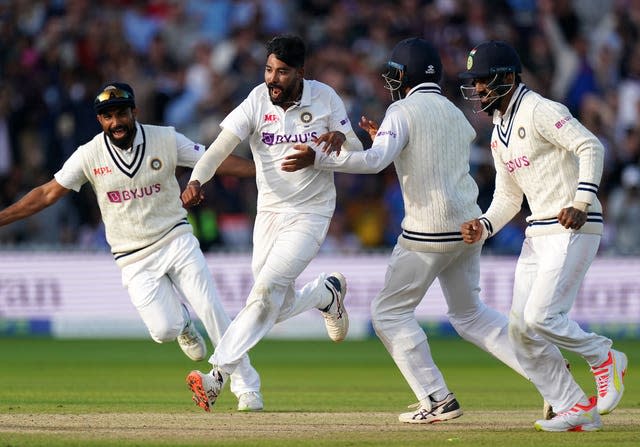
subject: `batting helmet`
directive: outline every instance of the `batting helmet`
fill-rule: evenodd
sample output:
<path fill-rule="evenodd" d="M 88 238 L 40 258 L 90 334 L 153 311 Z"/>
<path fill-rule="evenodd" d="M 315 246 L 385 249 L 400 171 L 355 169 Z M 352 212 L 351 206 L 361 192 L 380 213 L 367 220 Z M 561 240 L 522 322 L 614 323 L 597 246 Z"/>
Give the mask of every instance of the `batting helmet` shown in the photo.
<path fill-rule="evenodd" d="M 439 82 L 442 74 L 442 63 L 439 55 L 436 49 L 424 39 L 416 38 L 409 38 L 400 42 L 394 47 L 387 65 L 388 70 L 386 74 L 383 74 L 386 84 L 385 88 L 389 90 L 393 100 L 401 99 L 404 95 L 404 89 L 407 87 L 412 87 L 424 82 Z"/>

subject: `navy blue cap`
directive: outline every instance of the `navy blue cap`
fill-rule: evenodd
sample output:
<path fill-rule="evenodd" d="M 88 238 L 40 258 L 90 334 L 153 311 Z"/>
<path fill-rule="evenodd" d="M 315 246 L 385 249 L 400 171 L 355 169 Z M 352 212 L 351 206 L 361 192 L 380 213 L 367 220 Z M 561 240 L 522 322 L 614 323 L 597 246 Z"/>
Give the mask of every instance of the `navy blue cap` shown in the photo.
<path fill-rule="evenodd" d="M 109 107 L 124 105 L 135 108 L 135 99 L 133 90 L 131 86 L 125 83 L 117 82 L 109 82 L 111 83 L 104 84 L 96 96 L 94 103 L 94 109 L 96 113 L 100 113 L 105 109 Z"/>
<path fill-rule="evenodd" d="M 459 73 L 459 77 L 463 79 L 484 78 L 503 73 L 520 73 L 522 70 L 521 61 L 515 49 L 504 41 L 487 41 L 477 46 L 470 51 L 467 60 L 467 64 L 466 71 Z"/>

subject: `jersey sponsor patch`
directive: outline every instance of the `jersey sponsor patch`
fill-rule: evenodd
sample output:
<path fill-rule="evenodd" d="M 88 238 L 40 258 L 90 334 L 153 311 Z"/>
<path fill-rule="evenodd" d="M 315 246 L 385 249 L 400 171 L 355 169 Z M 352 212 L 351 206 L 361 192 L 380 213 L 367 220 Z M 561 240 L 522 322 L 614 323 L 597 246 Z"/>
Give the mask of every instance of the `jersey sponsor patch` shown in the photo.
<path fill-rule="evenodd" d="M 388 131 L 379 131 L 376 135 L 377 137 L 386 136 L 390 136 L 390 137 L 395 139 L 397 136 L 396 132 L 390 130 Z"/>
<path fill-rule="evenodd" d="M 153 185 L 147 186 L 140 188 L 129 189 L 120 191 L 110 191 L 106 193 L 108 198 L 109 202 L 114 203 L 120 203 L 131 200 L 138 199 L 142 199 L 158 193 L 161 191 L 161 185 L 158 183 Z"/>
<path fill-rule="evenodd" d="M 529 166 L 531 164 L 526 155 L 507 161 L 505 164 L 506 167 L 508 172 L 511 173 L 518 169 Z"/>
<path fill-rule="evenodd" d="M 96 176 L 110 174 L 113 172 L 109 166 L 103 166 L 105 167 L 101 167 L 93 168 L 93 174 Z"/>
<path fill-rule="evenodd" d="M 285 134 L 276 134 L 268 132 L 262 132 L 262 142 L 266 145 L 272 145 L 288 143 L 298 144 L 299 143 L 303 144 L 311 141 L 317 137 L 317 131 L 308 132 L 301 134 L 295 134 L 291 135 Z"/>
<path fill-rule="evenodd" d="M 555 127 L 558 129 L 562 128 L 563 126 L 573 118 L 571 115 L 570 115 L 561 119 L 555 123 Z"/>
<path fill-rule="evenodd" d="M 279 121 L 279 119 L 278 115 L 268 113 L 270 114 L 265 114 L 264 117 L 263 121 L 269 123 L 273 123 Z"/>

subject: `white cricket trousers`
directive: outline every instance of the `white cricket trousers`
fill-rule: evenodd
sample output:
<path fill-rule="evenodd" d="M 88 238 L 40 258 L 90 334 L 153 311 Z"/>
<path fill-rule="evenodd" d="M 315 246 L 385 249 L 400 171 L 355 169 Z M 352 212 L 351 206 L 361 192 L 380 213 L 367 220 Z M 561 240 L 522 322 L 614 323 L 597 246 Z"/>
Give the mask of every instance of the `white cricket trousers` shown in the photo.
<path fill-rule="evenodd" d="M 233 372 L 240 359 L 267 334 L 274 325 L 307 310 L 320 307 L 331 298 L 331 294 L 324 284 L 326 276 L 324 273 L 298 291 L 294 289 L 295 281 L 316 255 L 327 233 L 330 217 L 311 214 L 259 212 L 256 218 L 253 235 L 254 243 L 252 265 L 254 283 L 244 307 L 233 320 L 209 361 L 214 366 L 227 373 Z"/>
<path fill-rule="evenodd" d="M 586 395 L 566 368 L 560 348 L 580 355 L 592 366 L 599 365 L 606 360 L 612 341 L 600 335 L 583 331 L 577 323 L 568 317 L 586 273 L 596 255 L 600 241 L 600 235 L 566 233 L 525 238 L 516 268 L 512 306 L 510 314 L 510 336 L 519 361 L 545 400 L 551 404 L 556 412 L 568 410 L 579 401 L 586 399 Z"/>
<path fill-rule="evenodd" d="M 182 303 L 181 296 L 189 303 L 197 316 L 202 322 L 214 347 L 219 343 L 230 321 L 220 302 L 216 288 L 197 240 L 190 232 L 179 236 L 146 257 L 122 268 L 122 280 L 129 293 L 132 302 L 138 311 L 152 338 L 159 343 L 175 340 L 184 328 L 187 321 Z M 239 367 L 231 378 L 231 391 L 237 396 L 250 391 L 260 391 L 260 377 L 251 365 L 248 356 L 244 356 L 239 363 Z"/>
<path fill-rule="evenodd" d="M 451 252 L 441 253 L 410 251 L 397 244 L 392 253 L 386 274 L 384 287 L 371 304 L 372 319 L 374 330 L 388 351 L 419 401 L 426 399 L 434 392 L 448 390 L 444 379 L 432 357 L 426 335 L 415 318 L 415 310 L 434 280 L 438 277 L 448 308 L 447 315 L 453 327 L 462 337 L 490 353 L 525 377 L 526 375 L 516 359 L 514 351 L 508 338 L 508 317 L 485 305 L 479 298 L 480 258 L 482 243 L 464 246 Z"/>

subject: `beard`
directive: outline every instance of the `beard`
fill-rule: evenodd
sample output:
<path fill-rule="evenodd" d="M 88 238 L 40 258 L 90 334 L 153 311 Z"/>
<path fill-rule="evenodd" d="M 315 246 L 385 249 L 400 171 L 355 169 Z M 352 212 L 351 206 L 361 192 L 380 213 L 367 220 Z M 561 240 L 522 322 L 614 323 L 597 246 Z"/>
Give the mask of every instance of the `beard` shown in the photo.
<path fill-rule="evenodd" d="M 135 125 L 127 126 L 119 125 L 109 129 L 107 135 L 112 144 L 122 149 L 127 149 L 131 147 L 135 136 Z"/>
<path fill-rule="evenodd" d="M 296 103 L 297 99 L 297 89 L 298 85 L 295 83 L 285 88 L 275 84 L 267 84 L 270 99 L 273 105 L 277 105 L 279 106 Z"/>

